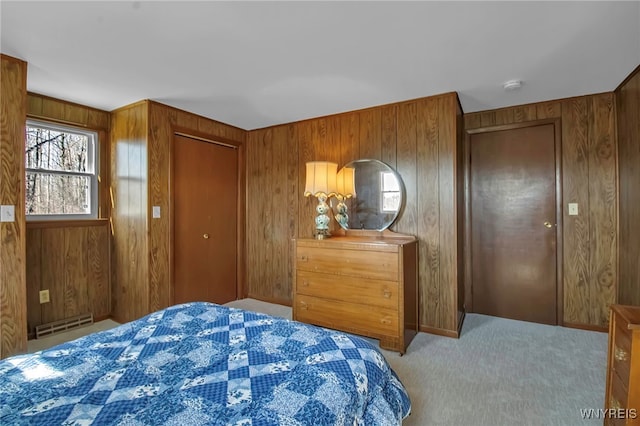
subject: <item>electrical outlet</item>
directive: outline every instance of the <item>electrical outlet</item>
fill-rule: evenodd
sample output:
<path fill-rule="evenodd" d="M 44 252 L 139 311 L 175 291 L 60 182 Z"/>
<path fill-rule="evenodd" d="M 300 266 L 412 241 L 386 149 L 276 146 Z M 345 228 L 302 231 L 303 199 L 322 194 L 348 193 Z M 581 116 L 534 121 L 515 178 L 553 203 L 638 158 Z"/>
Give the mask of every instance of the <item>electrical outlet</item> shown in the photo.
<path fill-rule="evenodd" d="M 39 300 L 40 304 L 49 303 L 50 301 L 50 299 L 49 290 L 43 290 L 39 292 Z"/>

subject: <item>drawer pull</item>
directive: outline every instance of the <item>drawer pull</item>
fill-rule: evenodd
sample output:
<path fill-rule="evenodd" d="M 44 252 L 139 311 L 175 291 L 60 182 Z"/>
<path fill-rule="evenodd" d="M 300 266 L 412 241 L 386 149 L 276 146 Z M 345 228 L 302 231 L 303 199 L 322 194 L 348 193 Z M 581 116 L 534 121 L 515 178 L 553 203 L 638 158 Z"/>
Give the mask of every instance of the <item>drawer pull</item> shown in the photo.
<path fill-rule="evenodd" d="M 612 396 L 610 397 L 609 408 L 617 410 L 621 409 L 622 407 L 621 403 L 614 397 Z"/>
<path fill-rule="evenodd" d="M 614 346 L 614 356 L 615 360 L 620 361 L 626 361 L 629 359 L 629 355 L 627 351 L 624 350 L 619 348 L 618 346 Z"/>
<path fill-rule="evenodd" d="M 300 255 L 299 261 L 303 262 L 307 262 L 308 260 L 308 256 L 304 255 L 302 255 L 301 257 Z"/>
<path fill-rule="evenodd" d="M 387 318 L 383 318 L 379 321 L 383 324 L 384 324 L 388 325 L 391 324 L 391 319 Z"/>
<path fill-rule="evenodd" d="M 308 305 L 304 302 L 300 302 L 300 309 L 303 310 L 308 310 Z"/>
<path fill-rule="evenodd" d="M 302 286 L 304 287 L 308 287 L 309 285 L 309 284 L 308 280 L 303 280 L 302 282 Z"/>
<path fill-rule="evenodd" d="M 391 291 L 390 291 L 386 289 L 383 292 L 383 297 L 388 299 L 391 298 Z"/>

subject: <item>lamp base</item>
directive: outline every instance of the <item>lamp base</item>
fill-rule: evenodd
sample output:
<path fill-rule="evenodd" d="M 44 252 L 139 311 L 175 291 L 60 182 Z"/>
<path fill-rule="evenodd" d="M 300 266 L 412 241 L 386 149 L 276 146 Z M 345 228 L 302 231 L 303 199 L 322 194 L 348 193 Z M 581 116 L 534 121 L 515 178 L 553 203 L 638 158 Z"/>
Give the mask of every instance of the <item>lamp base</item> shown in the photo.
<path fill-rule="evenodd" d="M 330 238 L 331 236 L 330 232 L 327 230 L 317 230 L 316 234 L 315 235 L 315 239 L 320 240 L 322 240 Z"/>

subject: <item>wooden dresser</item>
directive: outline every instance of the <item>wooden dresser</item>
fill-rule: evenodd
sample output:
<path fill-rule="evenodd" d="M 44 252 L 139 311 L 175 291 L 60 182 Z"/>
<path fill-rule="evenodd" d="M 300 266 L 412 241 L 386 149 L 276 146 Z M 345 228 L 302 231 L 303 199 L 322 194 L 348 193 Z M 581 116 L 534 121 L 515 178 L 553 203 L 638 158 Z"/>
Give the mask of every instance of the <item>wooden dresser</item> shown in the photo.
<path fill-rule="evenodd" d="M 386 231 L 375 236 L 338 236 L 323 240 L 299 239 L 295 241 L 295 267 L 293 319 L 299 321 L 379 339 L 381 348 L 397 351 L 403 354 L 417 332 L 418 316 L 417 241 L 415 237 Z"/>
<path fill-rule="evenodd" d="M 608 357 L 608 364 L 605 408 L 607 409 L 605 423 L 607 425 L 640 425 L 640 307 L 617 305 L 611 305 Z"/>

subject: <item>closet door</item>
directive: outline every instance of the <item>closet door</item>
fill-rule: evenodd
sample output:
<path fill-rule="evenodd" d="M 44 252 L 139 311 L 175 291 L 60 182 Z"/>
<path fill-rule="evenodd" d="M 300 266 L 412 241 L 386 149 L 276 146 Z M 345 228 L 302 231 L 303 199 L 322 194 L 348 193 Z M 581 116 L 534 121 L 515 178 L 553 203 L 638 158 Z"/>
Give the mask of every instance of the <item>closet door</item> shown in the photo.
<path fill-rule="evenodd" d="M 173 225 L 174 271 L 174 304 L 195 301 L 206 301 L 222 304 L 236 299 L 237 294 L 238 196 L 238 152 L 235 148 L 178 135 L 174 135 L 173 178 L 174 221 Z"/>

